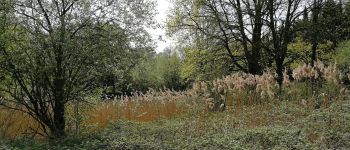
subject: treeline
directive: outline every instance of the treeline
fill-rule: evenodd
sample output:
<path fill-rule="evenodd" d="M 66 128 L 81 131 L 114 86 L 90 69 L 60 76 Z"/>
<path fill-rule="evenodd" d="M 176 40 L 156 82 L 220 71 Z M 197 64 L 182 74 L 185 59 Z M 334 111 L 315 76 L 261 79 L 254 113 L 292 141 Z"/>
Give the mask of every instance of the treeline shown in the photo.
<path fill-rule="evenodd" d="M 144 93 L 152 89 L 157 91 L 167 89 L 178 91 L 184 90 L 188 87 L 190 83 L 182 79 L 181 74 L 182 60 L 180 57 L 180 53 L 169 48 L 162 52 L 157 54 L 153 54 L 148 56 L 141 59 L 139 63 L 132 67 L 126 76 L 125 80 L 118 80 L 117 75 L 113 74 L 104 77 L 102 83 L 103 81 L 104 87 L 100 89 L 103 91 L 102 95 L 104 99 L 113 99 L 115 96 L 130 95 L 135 92 L 139 92 Z"/>
<path fill-rule="evenodd" d="M 340 42 L 348 40 L 350 35 L 350 3 L 345 1 L 325 0 L 216 0 L 180 0 L 173 2 L 174 6 L 169 15 L 169 19 L 167 23 L 168 33 L 178 39 L 179 45 L 182 45 L 184 54 L 184 67 L 182 70 L 183 78 L 191 80 L 204 80 L 213 79 L 239 71 L 254 74 L 262 74 L 265 69 L 270 68 L 274 69 L 278 75 L 277 80 L 280 85 L 282 84 L 284 69 L 295 66 L 299 63 L 312 63 L 317 60 L 328 61 L 334 61 L 332 55 Z"/>

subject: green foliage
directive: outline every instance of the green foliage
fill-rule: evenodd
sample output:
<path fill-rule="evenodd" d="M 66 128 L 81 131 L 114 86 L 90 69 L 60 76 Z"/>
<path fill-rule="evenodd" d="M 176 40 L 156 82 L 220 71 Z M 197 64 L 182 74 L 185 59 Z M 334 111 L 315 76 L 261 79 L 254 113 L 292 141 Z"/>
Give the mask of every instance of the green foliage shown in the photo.
<path fill-rule="evenodd" d="M 230 64 L 230 59 L 224 54 L 226 53 L 221 50 L 215 53 L 210 52 L 210 50 L 199 50 L 188 48 L 184 50 L 185 59 L 181 67 L 181 77 L 186 80 L 193 81 L 208 81 L 216 79 L 229 74 L 230 73 L 231 73 L 232 66 L 227 64 Z"/>
<path fill-rule="evenodd" d="M 345 42 L 340 43 L 338 48 L 336 50 L 334 54 L 332 55 L 334 59 L 339 65 L 339 67 L 344 76 L 342 79 L 343 82 L 348 86 L 350 86 L 350 79 L 345 76 L 350 73 L 350 41 L 343 41 Z"/>
<path fill-rule="evenodd" d="M 183 0 L 174 2 L 174 7 L 170 13 L 167 27 L 169 34 L 176 37 L 184 52 L 184 65 L 182 73 L 182 77 L 186 79 L 197 80 L 204 80 L 213 79 L 219 76 L 227 75 L 227 72 L 240 71 L 250 72 L 254 74 L 255 70 L 260 73 L 268 67 L 275 68 L 280 77 L 284 68 L 294 67 L 301 63 L 310 63 L 318 59 L 327 63 L 333 61 L 332 55 L 339 42 L 346 39 L 348 24 L 346 20 L 348 11 L 349 3 L 346 3 L 345 11 L 343 11 L 343 4 L 337 1 L 331 0 L 324 1 L 318 0 L 309 3 L 306 1 L 289 1 L 285 3 L 275 3 L 275 1 L 257 1 L 249 2 L 244 0 L 232 3 L 228 3 L 217 0 L 210 2 L 199 0 L 194 1 Z M 276 22 L 281 21 L 278 26 L 273 27 L 267 22 L 259 23 L 255 17 L 262 18 L 274 18 L 270 22 Z M 276 14 L 288 9 L 282 9 L 290 3 L 289 7 L 296 7 L 295 11 L 282 13 L 292 15 L 280 18 Z M 278 10 L 269 12 L 270 5 L 274 5 Z M 266 28 L 269 32 L 260 31 L 257 25 L 261 25 L 262 28 Z M 259 14 L 260 8 L 269 13 Z M 239 24 L 239 16 L 243 17 L 244 21 Z M 214 68 L 220 68 L 212 73 L 206 70 L 214 70 Z M 225 58 L 220 54 L 225 54 L 231 58 Z M 257 13 L 244 13 L 254 10 Z M 282 20 L 287 18 L 295 18 L 290 20 Z M 221 64 L 229 64 L 224 68 Z M 304 19 L 297 19 L 302 15 Z M 284 23 L 291 24 L 284 27 Z M 304 6 L 304 10 L 298 9 Z"/>
<path fill-rule="evenodd" d="M 157 90 L 165 88 L 177 90 L 184 90 L 185 84 L 180 76 L 181 59 L 178 53 L 174 51 L 169 50 L 162 53 L 157 54 L 153 56 L 147 57 L 138 65 L 132 70 L 132 83 L 131 88 L 135 91 L 145 92 L 152 88 Z"/>
<path fill-rule="evenodd" d="M 341 5 L 336 3 L 334 0 L 327 0 L 324 5 L 321 16 L 321 21 L 323 25 L 323 31 L 325 35 L 326 39 L 330 40 L 330 41 L 335 42 L 336 45 L 338 40 L 339 41 L 341 34 L 342 30 L 341 25 L 342 25 L 344 20 L 343 9 Z"/>
<path fill-rule="evenodd" d="M 342 66 L 346 66 L 349 67 L 350 65 L 350 41 L 345 41 L 341 43 L 340 43 L 339 47 L 336 50 L 336 54 L 335 52 L 334 58 L 338 64 Z"/>
<path fill-rule="evenodd" d="M 341 27 L 343 31 L 342 38 L 346 40 L 349 40 L 350 38 L 350 3 L 348 3 L 350 2 L 346 3 L 344 11 L 344 21 L 342 26 Z"/>
<path fill-rule="evenodd" d="M 65 128 L 65 104 L 69 101 L 79 99 L 94 90 L 106 86 L 110 86 L 114 88 L 127 87 L 123 85 L 129 80 L 126 75 L 132 67 L 137 64 L 140 57 L 153 50 L 151 45 L 152 41 L 145 28 L 154 25 L 153 17 L 155 13 L 154 8 L 154 1 L 143 0 L 139 1 L 95 1 L 91 0 L 83 1 L 70 0 L 54 1 L 13 1 L 14 7 L 12 17 L 5 17 L 8 21 L 0 35 L 0 71 L 3 77 L 0 84 L 0 92 L 1 98 L 6 99 L 0 103 L 8 108 L 21 110 L 28 113 L 40 123 L 45 130 L 45 134 L 55 137 L 64 136 Z M 6 3 L 1 2 L 1 6 Z"/>
<path fill-rule="evenodd" d="M 294 68 L 303 63 L 307 63 L 311 62 L 310 53 L 311 55 L 311 47 L 312 47 L 311 43 L 303 40 L 301 38 L 297 38 L 296 40 L 288 45 L 288 49 L 289 53 L 288 56 L 285 61 L 291 68 Z M 325 41 L 327 42 L 319 43 L 316 51 L 318 56 L 318 59 L 321 60 L 326 63 L 334 63 L 334 59 L 333 55 L 338 51 L 336 50 L 331 50 L 332 44 L 330 41 Z"/>
<path fill-rule="evenodd" d="M 162 76 L 164 83 L 164 87 L 178 91 L 180 90 L 184 90 L 185 86 L 183 81 L 180 75 L 181 60 L 179 54 L 175 52 L 176 53 L 172 53 L 170 50 L 170 52 L 162 54 L 161 58 L 164 60 L 160 61 L 160 63 L 164 65 L 162 66 L 165 68 L 160 67 L 163 71 Z"/>

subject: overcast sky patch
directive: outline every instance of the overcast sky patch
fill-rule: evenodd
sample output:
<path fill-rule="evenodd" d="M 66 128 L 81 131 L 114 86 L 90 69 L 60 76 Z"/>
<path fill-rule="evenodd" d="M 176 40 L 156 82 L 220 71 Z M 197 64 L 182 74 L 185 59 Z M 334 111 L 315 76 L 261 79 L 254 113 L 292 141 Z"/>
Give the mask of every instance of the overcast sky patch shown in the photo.
<path fill-rule="evenodd" d="M 161 28 L 153 29 L 149 29 L 149 31 L 153 38 L 156 42 L 157 43 L 156 48 L 156 52 L 158 53 L 163 51 L 166 47 L 170 45 L 170 41 L 165 35 L 165 28 L 164 28 L 168 10 L 170 9 L 171 3 L 170 4 L 169 0 L 157 0 L 158 5 L 157 7 L 158 13 L 155 19 L 157 20 L 157 21 L 161 26 Z"/>

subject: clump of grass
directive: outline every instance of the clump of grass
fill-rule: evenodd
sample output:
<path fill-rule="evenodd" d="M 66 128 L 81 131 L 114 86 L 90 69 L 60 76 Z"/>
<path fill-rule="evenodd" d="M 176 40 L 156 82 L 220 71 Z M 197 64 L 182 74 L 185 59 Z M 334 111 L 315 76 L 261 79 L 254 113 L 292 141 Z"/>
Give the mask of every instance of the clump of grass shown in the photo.
<path fill-rule="evenodd" d="M 0 108 L 0 137 L 4 137 L 12 139 L 17 138 L 28 136 L 38 135 L 38 133 L 43 135 L 43 132 L 41 127 L 39 123 L 38 123 L 30 116 L 22 112 Z"/>
<path fill-rule="evenodd" d="M 223 111 L 227 107 L 232 110 L 241 111 L 244 105 L 245 106 L 259 105 L 267 103 L 278 103 L 283 100 L 296 101 L 305 105 L 313 103 L 316 107 L 321 107 L 315 105 L 322 105 L 325 107 L 329 106 L 330 100 L 346 95 L 347 91 L 341 83 L 343 76 L 338 69 L 336 64 L 331 64 L 327 66 L 320 61 L 316 61 L 314 67 L 309 64 L 304 64 L 294 69 L 292 75 L 288 75 L 287 70 L 284 73 L 283 87 L 279 87 L 276 81 L 276 75 L 269 71 L 264 72 L 262 75 L 254 75 L 242 73 L 238 73 L 219 79 L 212 81 L 201 82 L 194 84 L 193 89 L 192 89 L 197 95 L 202 96 L 206 103 L 209 110 L 212 111 Z"/>
<path fill-rule="evenodd" d="M 270 71 L 266 71 L 263 75 L 254 75 L 242 73 L 239 73 L 224 77 L 223 79 L 218 79 L 211 82 L 203 82 L 195 84 L 193 90 L 200 95 L 203 95 L 206 100 L 209 110 L 214 111 L 223 110 L 226 106 L 230 107 L 234 109 L 241 109 L 245 105 L 261 104 L 270 101 L 274 101 L 276 97 L 275 91 L 277 86 L 274 77 Z"/>
<path fill-rule="evenodd" d="M 173 118 L 178 116 L 182 114 L 184 110 L 179 106 L 181 105 L 180 101 L 184 101 L 186 99 L 187 95 L 182 92 L 178 92 L 169 90 L 165 90 L 162 92 L 155 92 L 154 90 L 150 90 L 150 91 L 144 94 L 140 93 L 135 93 L 132 97 L 126 96 L 119 97 L 111 101 L 100 102 L 90 111 L 86 115 L 88 116 L 86 122 L 89 124 L 97 124 L 99 127 L 104 128 L 112 121 L 121 120 L 129 120 L 143 122 L 148 122 L 165 118 Z"/>

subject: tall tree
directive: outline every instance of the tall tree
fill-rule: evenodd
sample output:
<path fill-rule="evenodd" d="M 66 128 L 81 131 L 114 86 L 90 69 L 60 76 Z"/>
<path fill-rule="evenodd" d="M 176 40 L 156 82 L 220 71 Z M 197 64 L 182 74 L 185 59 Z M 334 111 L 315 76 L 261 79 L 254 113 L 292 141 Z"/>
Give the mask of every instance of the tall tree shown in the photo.
<path fill-rule="evenodd" d="M 342 27 L 343 30 L 342 35 L 342 39 L 347 40 L 349 40 L 350 38 L 350 2 L 348 2 L 345 4 L 344 13 L 343 11 L 344 21 Z"/>
<path fill-rule="evenodd" d="M 268 5 L 267 7 L 268 11 L 268 15 L 267 25 L 271 36 L 270 36 L 272 44 L 271 49 L 269 47 L 268 49 L 273 56 L 276 65 L 277 81 L 281 87 L 283 80 L 283 73 L 285 65 L 284 64 L 285 58 L 287 57 L 288 45 L 292 40 L 292 36 L 295 31 L 293 31 L 293 26 L 297 20 L 304 12 L 298 9 L 301 5 L 302 0 L 278 0 L 280 1 L 272 0 L 268 0 Z"/>
<path fill-rule="evenodd" d="M 241 41 L 244 50 L 245 56 L 247 60 L 249 73 L 255 74 L 259 74 L 264 69 L 260 62 L 261 58 L 262 44 L 262 37 L 263 19 L 265 12 L 266 5 L 266 1 L 261 0 L 255 1 L 233 0 L 229 2 L 232 5 L 236 12 L 238 25 L 237 25 L 240 37 L 236 40 Z M 247 31 L 247 26 L 250 25 L 252 32 Z M 249 18 L 249 21 L 246 22 L 244 18 Z M 250 35 L 246 33 L 252 33 Z M 251 44 L 251 50 L 249 48 Z M 250 38 L 247 37 L 252 37 Z"/>
<path fill-rule="evenodd" d="M 313 0 L 312 7 L 312 12 L 311 29 L 311 42 L 312 46 L 311 53 L 311 64 L 313 65 L 314 63 L 317 59 L 317 48 L 319 44 L 321 37 L 319 34 L 321 33 L 321 27 L 320 23 L 319 18 L 322 8 L 323 4 L 323 0 Z"/>
<path fill-rule="evenodd" d="M 341 26 L 343 23 L 344 18 L 342 10 L 342 6 L 343 5 L 339 4 L 333 0 L 327 0 L 324 4 L 324 6 L 323 6 L 320 18 L 322 21 L 322 27 L 324 34 L 324 38 L 329 41 L 332 42 L 332 47 L 330 48 L 334 49 L 336 48 L 338 43 L 341 38 Z"/>
<path fill-rule="evenodd" d="M 174 29 L 175 27 L 175 31 L 184 31 L 195 37 L 194 40 L 200 39 L 206 41 L 201 43 L 208 44 L 207 48 L 210 49 L 213 54 L 220 50 L 225 50 L 228 57 L 230 57 L 232 64 L 241 71 L 257 74 L 261 73 L 264 68 L 263 63 L 261 63 L 262 43 L 263 20 L 266 9 L 266 1 L 235 0 L 213 0 L 205 1 L 201 0 L 189 1 L 184 0 L 175 2 L 175 7 L 172 18 L 169 22 L 169 28 Z"/>
<path fill-rule="evenodd" d="M 69 100 L 77 99 L 80 94 L 90 90 L 96 77 L 98 71 L 98 67 L 108 67 L 114 69 L 110 66 L 118 65 L 125 58 L 124 54 L 141 51 L 148 49 L 149 37 L 144 27 L 153 24 L 152 17 L 154 14 L 154 2 L 150 0 L 118 0 L 114 1 L 106 0 L 83 0 L 79 1 L 75 0 L 51 0 L 47 1 L 39 0 L 23 0 L 19 1 L 13 1 L 16 20 L 11 25 L 13 30 L 7 30 L 2 39 L 3 47 L 1 50 L 1 72 L 7 77 L 2 81 L 0 90 L 5 100 L 2 105 L 10 108 L 19 110 L 27 113 L 37 120 L 48 135 L 55 138 L 65 136 L 65 105 Z"/>

